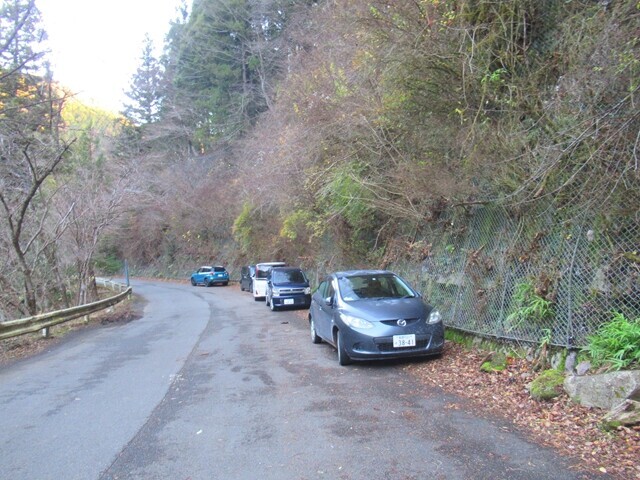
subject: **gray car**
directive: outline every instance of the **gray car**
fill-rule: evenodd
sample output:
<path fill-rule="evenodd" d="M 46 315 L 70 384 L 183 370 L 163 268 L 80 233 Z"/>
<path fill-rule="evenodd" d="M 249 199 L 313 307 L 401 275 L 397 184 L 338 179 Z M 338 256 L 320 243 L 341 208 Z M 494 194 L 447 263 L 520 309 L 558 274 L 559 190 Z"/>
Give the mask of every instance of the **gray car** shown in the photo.
<path fill-rule="evenodd" d="M 387 359 L 438 355 L 442 353 L 444 346 L 444 328 L 439 311 L 424 302 L 421 296 L 403 279 L 390 271 L 376 270 L 334 272 L 322 281 L 313 295 L 308 318 L 312 343 L 319 343 L 323 340 L 337 348 L 339 365 L 346 365 L 355 360 Z"/>
<path fill-rule="evenodd" d="M 255 271 L 256 269 L 255 265 L 246 265 L 241 268 L 241 276 L 240 283 L 241 291 L 246 291 L 251 292 L 253 288 L 253 279 L 255 275 Z"/>

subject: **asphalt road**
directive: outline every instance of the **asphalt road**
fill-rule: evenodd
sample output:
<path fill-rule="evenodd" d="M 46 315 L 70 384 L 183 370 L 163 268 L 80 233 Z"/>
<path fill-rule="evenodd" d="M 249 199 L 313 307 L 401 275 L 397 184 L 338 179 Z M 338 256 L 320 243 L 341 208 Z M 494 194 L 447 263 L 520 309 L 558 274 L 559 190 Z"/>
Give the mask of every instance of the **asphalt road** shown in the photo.
<path fill-rule="evenodd" d="M 132 281 L 134 292 L 147 300 L 143 318 L 129 323 L 86 330 L 74 335 L 41 354 L 0 369 L 0 477 L 13 480 L 172 479 L 403 479 L 587 479 L 552 451 L 524 440 L 508 423 L 476 416 L 473 411 L 449 408 L 464 402 L 421 384 L 410 374 L 415 361 L 358 364 L 340 368 L 334 350 L 326 344 L 312 345 L 301 312 L 273 312 L 235 287 L 194 287 L 185 284 Z"/>

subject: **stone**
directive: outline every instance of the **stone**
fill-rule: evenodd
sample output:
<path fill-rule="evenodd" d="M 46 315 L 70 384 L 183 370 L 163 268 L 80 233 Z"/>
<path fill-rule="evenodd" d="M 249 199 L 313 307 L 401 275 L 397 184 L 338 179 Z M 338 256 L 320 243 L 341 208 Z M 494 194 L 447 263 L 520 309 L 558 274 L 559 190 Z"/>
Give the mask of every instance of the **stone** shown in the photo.
<path fill-rule="evenodd" d="M 619 371 L 587 376 L 571 375 L 566 377 L 564 381 L 564 389 L 573 401 L 589 407 L 594 407 L 609 410 L 617 406 L 632 396 L 636 399 L 640 385 L 640 370 L 632 370 L 628 371 Z"/>
<path fill-rule="evenodd" d="M 582 361 L 576 368 L 576 374 L 579 376 L 584 376 L 590 370 L 591 366 L 590 362 L 586 361 Z"/>
<path fill-rule="evenodd" d="M 491 373 L 505 370 L 507 366 L 507 356 L 502 352 L 493 352 L 485 357 L 481 365 L 480 370 L 487 373 Z"/>
<path fill-rule="evenodd" d="M 563 358 L 563 352 L 556 352 L 551 358 L 551 368 L 552 368 L 557 370 L 560 366 L 562 362 Z"/>
<path fill-rule="evenodd" d="M 614 429 L 620 426 L 625 426 L 629 427 L 631 426 L 640 425 L 640 402 L 628 399 L 621 403 L 606 414 L 602 420 L 602 424 L 605 429 Z"/>
<path fill-rule="evenodd" d="M 572 373 L 576 364 L 577 355 L 577 351 L 573 350 L 569 351 L 565 360 L 565 372 L 568 374 Z"/>
<path fill-rule="evenodd" d="M 530 395 L 536 400 L 541 401 L 550 400 L 557 397 L 562 393 L 562 389 L 564 377 L 563 373 L 554 369 L 544 370 L 535 380 L 534 378 L 529 387 Z"/>

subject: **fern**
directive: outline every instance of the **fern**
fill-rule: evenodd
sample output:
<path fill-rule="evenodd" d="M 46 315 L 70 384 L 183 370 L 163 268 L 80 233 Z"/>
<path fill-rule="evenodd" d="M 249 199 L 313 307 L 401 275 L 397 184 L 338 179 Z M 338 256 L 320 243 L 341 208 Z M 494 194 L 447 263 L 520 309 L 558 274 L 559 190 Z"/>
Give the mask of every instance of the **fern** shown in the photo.
<path fill-rule="evenodd" d="M 588 353 L 596 366 L 607 365 L 609 370 L 619 370 L 627 368 L 634 364 L 640 365 L 640 318 L 633 320 L 629 320 L 621 313 L 615 313 L 613 319 L 609 322 L 605 324 L 593 335 L 588 338 L 588 345 L 582 350 Z"/>

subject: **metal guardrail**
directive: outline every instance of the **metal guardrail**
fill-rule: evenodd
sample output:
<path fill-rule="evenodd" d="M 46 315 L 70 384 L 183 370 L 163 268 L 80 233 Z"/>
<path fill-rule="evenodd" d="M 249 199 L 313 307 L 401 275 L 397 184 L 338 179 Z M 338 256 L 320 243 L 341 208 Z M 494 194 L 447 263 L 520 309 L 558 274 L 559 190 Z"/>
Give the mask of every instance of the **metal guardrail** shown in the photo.
<path fill-rule="evenodd" d="M 98 277 L 96 277 L 95 280 L 96 285 L 104 287 L 109 288 L 114 291 L 122 292 L 129 288 L 127 285 L 117 282 Z"/>
<path fill-rule="evenodd" d="M 29 333 L 33 333 L 70 320 L 87 315 L 114 305 L 128 297 L 132 291 L 132 287 L 101 279 L 96 279 L 96 284 L 116 289 L 125 289 L 120 293 L 112 297 L 91 303 L 53 312 L 46 313 L 22 319 L 0 322 L 0 340 Z"/>

